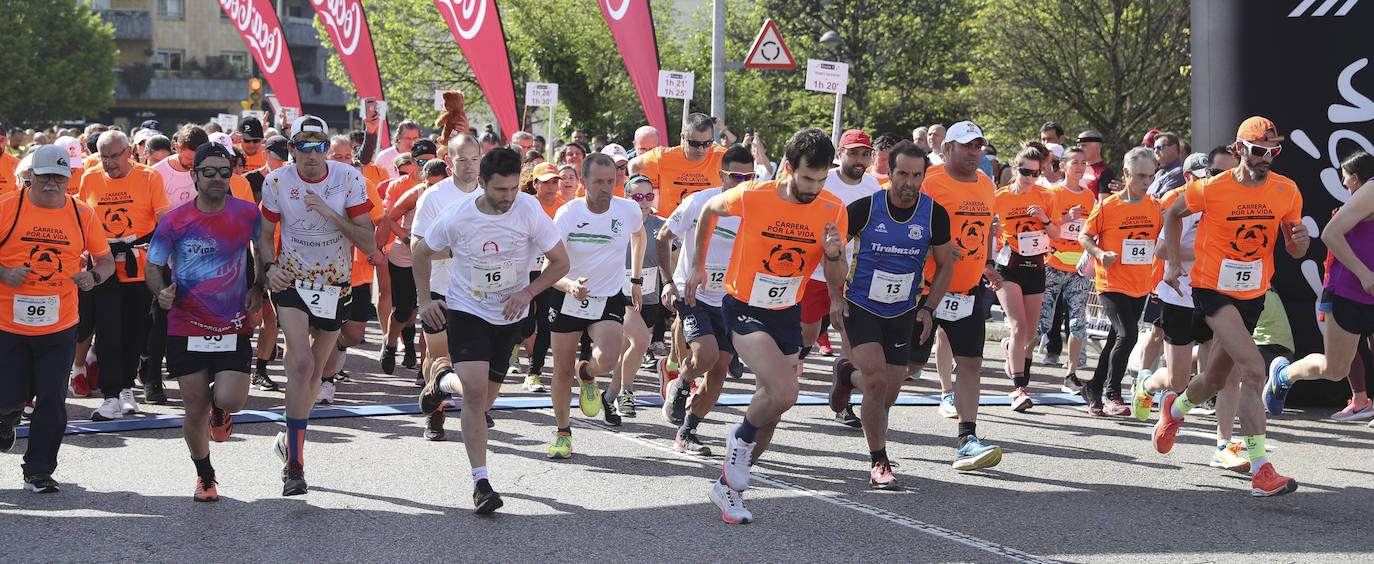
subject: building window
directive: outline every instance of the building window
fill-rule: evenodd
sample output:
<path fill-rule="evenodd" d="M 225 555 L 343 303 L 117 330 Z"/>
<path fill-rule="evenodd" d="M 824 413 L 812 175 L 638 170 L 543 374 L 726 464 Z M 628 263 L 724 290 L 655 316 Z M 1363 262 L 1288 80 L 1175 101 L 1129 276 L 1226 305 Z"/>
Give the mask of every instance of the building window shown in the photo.
<path fill-rule="evenodd" d="M 249 64 L 249 58 L 246 52 L 227 51 L 222 53 L 226 61 L 238 74 L 243 75 L 249 74 L 250 69 Z"/>
<path fill-rule="evenodd" d="M 182 64 L 184 53 L 182 50 L 157 50 L 155 57 L 155 68 L 174 71 L 178 71 L 182 70 Z"/>
<path fill-rule="evenodd" d="M 290 18 L 303 19 L 311 19 L 313 16 L 313 9 L 308 6 L 308 0 L 286 0 L 284 7 L 285 15 Z"/>
<path fill-rule="evenodd" d="M 110 0 L 89 0 L 89 5 L 92 10 L 110 10 Z"/>
<path fill-rule="evenodd" d="M 185 0 L 157 0 L 159 18 L 173 20 L 181 20 L 185 19 Z"/>

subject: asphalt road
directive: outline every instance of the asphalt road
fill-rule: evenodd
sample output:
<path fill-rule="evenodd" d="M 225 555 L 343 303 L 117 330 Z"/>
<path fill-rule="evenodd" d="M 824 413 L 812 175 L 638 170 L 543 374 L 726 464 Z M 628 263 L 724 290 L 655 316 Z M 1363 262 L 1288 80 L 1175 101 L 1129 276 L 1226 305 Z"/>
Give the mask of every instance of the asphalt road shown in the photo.
<path fill-rule="evenodd" d="M 309 495 L 281 498 L 280 465 L 269 446 L 281 423 L 238 423 L 229 442 L 211 444 L 222 499 L 216 504 L 193 503 L 194 470 L 176 428 L 69 435 L 60 454 L 61 493 L 36 496 L 21 489 L 18 454 L 0 455 L 0 535 L 6 561 L 181 561 L 200 560 L 389 561 L 421 559 L 571 561 L 1123 561 L 1369 561 L 1374 551 L 1366 516 L 1374 501 L 1374 464 L 1368 454 L 1374 428 L 1328 421 L 1329 408 L 1292 410 L 1270 421 L 1269 450 L 1280 471 L 1299 480 L 1298 492 L 1271 500 L 1250 497 L 1248 477 L 1209 468 L 1214 418 L 1193 417 L 1171 455 L 1156 454 L 1148 441 L 1151 426 L 1128 418 L 1093 418 L 1077 406 L 1039 406 L 1022 415 L 994 404 L 983 407 L 978 432 L 1005 450 L 1004 461 L 994 469 L 966 474 L 951 470 L 955 424 L 928 406 L 894 406 L 888 447 L 902 491 L 873 491 L 867 487 L 868 458 L 861 432 L 837 425 L 825 406 L 797 406 L 787 414 L 746 495 L 757 522 L 745 526 L 724 524 L 705 493 L 719 472 L 719 459 L 686 456 L 672 451 L 672 429 L 652 407 L 613 430 L 574 411 L 574 458 L 552 462 L 544 454 L 554 429 L 551 409 L 518 409 L 495 411 L 489 462 L 492 482 L 507 503 L 494 517 L 471 516 L 471 480 L 455 412 L 450 414 L 447 443 L 423 442 L 419 415 L 330 418 L 311 422 L 305 454 Z M 413 402 L 413 371 L 381 375 L 374 358 L 377 335 L 347 365 L 355 383 L 340 385 L 337 401 L 345 406 Z M 742 407 L 719 407 L 701 428 L 702 438 L 719 453 L 727 427 L 741 419 Z M 986 398 L 1003 398 L 1011 384 L 1000 372 L 1000 347 L 989 341 L 983 375 Z M 801 393 L 822 398 L 828 388 L 830 358 L 810 358 Z M 1057 393 L 1059 370 L 1039 366 L 1033 392 Z M 280 409 L 281 394 L 253 391 L 250 410 Z M 903 390 L 912 396 L 937 393 L 932 373 Z M 86 418 L 99 401 L 70 399 L 72 418 Z M 639 397 L 656 399 L 656 377 L 640 372 Z M 752 375 L 728 382 L 726 393 L 751 393 Z M 175 386 L 171 406 L 145 406 L 153 414 L 177 414 Z M 526 396 L 513 376 L 503 389 L 511 397 Z"/>

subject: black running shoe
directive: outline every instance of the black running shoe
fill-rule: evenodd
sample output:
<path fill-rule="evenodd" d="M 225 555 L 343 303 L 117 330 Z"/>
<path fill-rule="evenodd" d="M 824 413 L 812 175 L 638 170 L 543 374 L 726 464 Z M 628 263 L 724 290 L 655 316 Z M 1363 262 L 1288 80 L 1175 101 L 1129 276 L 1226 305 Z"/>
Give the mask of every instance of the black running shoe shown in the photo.
<path fill-rule="evenodd" d="M 50 474 L 37 474 L 24 477 L 25 487 L 28 491 L 35 493 L 55 493 L 59 491 L 58 483 L 52 478 Z"/>
<path fill-rule="evenodd" d="M 622 423 L 622 418 L 617 411 L 613 398 L 611 398 L 609 393 L 603 393 L 601 396 L 602 411 L 606 424 L 612 426 L 620 426 Z"/>
<path fill-rule="evenodd" d="M 439 383 L 443 378 L 437 376 L 433 381 L 429 382 L 422 390 L 419 395 L 418 404 L 422 414 L 429 415 L 441 409 L 443 402 L 449 398 L 451 394 L 441 391 Z"/>
<path fill-rule="evenodd" d="M 446 441 L 446 433 L 444 428 L 444 424 L 446 420 L 446 413 L 440 409 L 426 416 L 426 427 L 423 435 L 426 441 Z"/>
<path fill-rule="evenodd" d="M 389 375 L 394 373 L 395 365 L 396 365 L 395 356 L 396 351 L 394 347 L 384 346 L 381 351 L 379 358 L 380 365 L 383 372 Z"/>
<path fill-rule="evenodd" d="M 710 456 L 711 450 L 701 442 L 697 436 L 694 430 L 684 431 L 680 428 L 675 437 L 674 445 L 678 451 L 701 456 Z"/>
<path fill-rule="evenodd" d="M 1083 382 L 1075 375 L 1067 375 L 1061 387 L 1061 392 L 1074 395 L 1080 395 L 1084 386 Z"/>
<path fill-rule="evenodd" d="M 158 405 L 163 405 L 167 403 L 168 399 L 163 385 L 160 381 L 155 383 L 146 383 L 144 386 L 145 402 L 149 404 Z"/>
<path fill-rule="evenodd" d="M 262 391 L 279 391 L 280 387 L 265 373 L 258 373 L 253 375 L 252 380 L 252 385 Z"/>
<path fill-rule="evenodd" d="M 488 429 L 494 428 L 495 424 L 494 419 L 491 417 L 490 412 L 484 413 L 486 424 Z"/>
<path fill-rule="evenodd" d="M 503 502 L 499 494 L 495 493 L 485 478 L 478 481 L 475 486 L 473 495 L 474 505 L 473 514 L 489 514 L 503 506 Z"/>
<path fill-rule="evenodd" d="M 844 410 L 835 414 L 836 421 L 844 425 L 852 428 L 861 429 L 862 425 L 861 419 L 854 413 L 852 406 L 847 406 Z"/>
<path fill-rule="evenodd" d="M 306 494 L 308 490 L 307 484 L 304 478 L 303 466 L 289 463 L 284 466 L 282 473 L 283 487 L 283 496 L 293 496 Z"/>
<path fill-rule="evenodd" d="M 416 369 L 417 363 L 416 352 L 414 348 L 409 348 L 405 350 L 401 366 L 408 369 Z"/>

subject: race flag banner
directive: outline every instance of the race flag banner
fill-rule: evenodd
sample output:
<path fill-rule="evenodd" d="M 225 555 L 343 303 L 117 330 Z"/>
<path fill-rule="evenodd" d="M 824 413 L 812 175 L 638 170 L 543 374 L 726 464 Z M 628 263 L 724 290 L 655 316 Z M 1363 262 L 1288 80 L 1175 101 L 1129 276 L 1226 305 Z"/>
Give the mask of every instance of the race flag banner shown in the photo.
<path fill-rule="evenodd" d="M 495 116 L 505 139 L 521 129 L 516 107 L 514 86 L 503 28 L 495 0 L 433 0 L 464 55 L 485 97 Z"/>
<path fill-rule="evenodd" d="M 274 0 L 218 0 L 221 7 L 240 33 L 265 77 L 268 84 L 283 105 L 297 107 L 301 105 L 296 77 L 280 23 L 277 17 Z"/>
<path fill-rule="evenodd" d="M 648 0 L 597 0 L 603 15 L 619 49 L 649 124 L 658 130 L 660 140 L 667 139 L 674 133 L 668 129 L 664 103 L 657 90 L 659 78 L 659 58 L 651 11 Z"/>
<path fill-rule="evenodd" d="M 384 99 L 373 43 L 369 32 L 363 7 L 360 0 L 310 0 L 320 21 L 326 29 L 360 98 Z M 390 147 L 390 138 L 384 117 L 379 129 L 378 141 L 379 149 Z M 292 107 L 284 101 L 283 106 Z M 346 128 L 348 124 L 340 124 Z"/>

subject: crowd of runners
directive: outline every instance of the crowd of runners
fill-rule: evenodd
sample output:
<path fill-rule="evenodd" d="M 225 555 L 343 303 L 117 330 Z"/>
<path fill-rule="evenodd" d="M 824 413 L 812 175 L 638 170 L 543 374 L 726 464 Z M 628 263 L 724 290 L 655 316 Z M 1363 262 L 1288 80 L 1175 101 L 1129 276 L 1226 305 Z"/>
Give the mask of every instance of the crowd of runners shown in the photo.
<path fill-rule="evenodd" d="M 917 128 L 910 137 L 848 130 L 838 140 L 814 127 L 794 132 L 776 163 L 752 129 L 742 139 L 708 115 L 690 114 L 674 147 L 650 126 L 635 131 L 630 149 L 576 131 L 566 143 L 519 132 L 506 141 L 492 132 L 428 138 L 414 121 L 401 122 L 386 150 L 378 150 L 378 118 L 345 135 L 309 114 L 278 130 L 246 117 L 234 132 L 189 123 L 167 133 L 152 120 L 128 133 L 115 126 L 0 135 L 0 274 L 0 451 L 10 451 L 23 416 L 30 419 L 22 469 L 28 490 L 51 493 L 70 397 L 103 397 L 91 420 L 116 420 L 140 413 L 140 403 L 165 404 L 164 379 L 175 380 L 185 412 L 184 435 L 195 470 L 195 501 L 219 499 L 209 443 L 226 441 L 251 389 L 283 392 L 285 427 L 273 440 L 286 496 L 306 494 L 304 449 L 312 406 L 332 403 L 347 356 L 375 319 L 384 338 L 377 363 L 384 374 L 413 369 L 426 440 L 445 440 L 446 407 L 461 400 L 459 428 L 471 467 L 474 512 L 490 513 L 503 505 L 487 466 L 488 411 L 507 377 L 521 378 L 524 391 L 550 394 L 554 413 L 547 457 L 574 457 L 571 406 L 614 427 L 656 402 L 636 400 L 636 373 L 652 370 L 678 451 L 721 458 L 721 476 L 706 492 L 731 524 L 754 519 L 744 502 L 753 464 L 768 448 L 782 416 L 797 402 L 804 358 L 834 354 L 829 403 L 838 424 L 862 428 L 871 460 L 867 482 L 874 488 L 898 487 L 887 450 L 888 413 L 904 386 L 934 358 L 941 391 L 938 414 L 957 420 L 950 461 L 956 471 L 974 471 L 999 465 L 1004 451 L 979 434 L 980 376 L 991 306 L 999 304 L 1010 335 L 1001 342 L 1013 413 L 1034 409 L 1033 393 L 1081 395 L 1089 416 L 1156 418 L 1151 444 L 1167 454 L 1189 414 L 1211 409 L 1218 417 L 1212 467 L 1248 474 L 1256 497 L 1292 493 L 1298 483 L 1278 473 L 1265 450 L 1266 417 L 1281 414 L 1288 391 L 1299 379 L 1349 380 L 1354 398 L 1333 419 L 1358 421 L 1374 417 L 1366 386 L 1374 312 L 1374 156 L 1357 152 L 1340 169 L 1351 196 L 1320 235 L 1329 252 L 1324 293 L 1325 353 L 1294 359 L 1291 331 L 1269 283 L 1278 251 L 1302 258 L 1310 243 L 1299 186 L 1271 169 L 1285 139 L 1275 124 L 1257 115 L 1240 123 L 1233 142 L 1203 153 L 1173 133 L 1152 131 L 1117 162 L 1103 159 L 1103 134 L 1089 130 L 1071 138 L 1053 121 L 1002 159 L 972 121 Z M 698 434 L 727 381 L 748 367 L 757 385 L 747 410 L 722 438 Z M 1099 306 L 1109 328 L 1097 366 L 1085 366 L 1090 305 Z M 1128 382 L 1128 361 L 1138 348 L 1141 370 Z M 278 361 L 286 382 L 272 381 L 266 367 Z M 1052 373 L 1032 378 L 1037 353 Z M 1155 327 L 1137 347 L 1142 322 Z"/>

